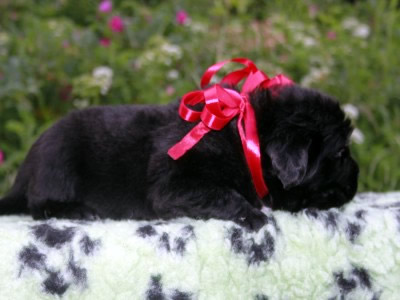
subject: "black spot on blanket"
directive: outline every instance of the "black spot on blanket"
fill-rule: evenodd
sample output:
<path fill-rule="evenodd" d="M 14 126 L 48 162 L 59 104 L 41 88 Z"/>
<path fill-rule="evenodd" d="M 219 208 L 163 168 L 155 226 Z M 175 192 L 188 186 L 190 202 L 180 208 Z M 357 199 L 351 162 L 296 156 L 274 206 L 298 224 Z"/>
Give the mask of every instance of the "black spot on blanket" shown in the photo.
<path fill-rule="evenodd" d="M 365 215 L 368 213 L 364 210 L 358 210 L 358 212 L 357 210 L 355 214 L 356 218 L 363 220 L 364 222 L 365 220 Z"/>
<path fill-rule="evenodd" d="M 83 268 L 82 268 L 71 258 L 68 264 L 68 269 L 71 274 L 72 274 L 74 281 L 75 285 L 76 284 L 86 285 L 87 281 L 87 270 Z"/>
<path fill-rule="evenodd" d="M 192 298 L 190 293 L 186 293 L 178 290 L 176 290 L 172 293 L 171 298 L 173 300 L 190 300 Z"/>
<path fill-rule="evenodd" d="M 339 215 L 337 212 L 333 211 L 326 211 L 328 212 L 324 213 L 324 219 L 325 225 L 328 229 L 332 229 L 333 230 L 337 228 L 337 221 L 339 217 Z"/>
<path fill-rule="evenodd" d="M 164 249 L 168 252 L 170 252 L 171 248 L 170 246 L 169 237 L 168 233 L 164 232 L 161 236 L 159 240 L 159 242 L 160 248 Z"/>
<path fill-rule="evenodd" d="M 151 277 L 150 286 L 146 294 L 148 300 L 161 300 L 166 299 L 165 295 L 163 294 L 161 282 L 161 275 L 156 275 Z"/>
<path fill-rule="evenodd" d="M 263 241 L 258 244 L 253 240 L 252 239 L 250 248 L 248 252 L 248 263 L 251 264 L 257 264 L 261 262 L 266 261 L 271 257 L 273 253 L 275 248 L 275 244 L 274 239 L 269 232 L 266 231 L 264 237 Z"/>
<path fill-rule="evenodd" d="M 372 286 L 370 276 L 366 269 L 360 267 L 358 268 L 354 268 L 352 272 L 353 275 L 357 278 L 359 282 L 361 287 L 371 289 Z"/>
<path fill-rule="evenodd" d="M 266 295 L 262 294 L 257 294 L 254 299 L 255 300 L 267 300 L 269 299 Z"/>
<path fill-rule="evenodd" d="M 317 209 L 313 208 L 308 208 L 304 210 L 305 214 L 309 217 L 315 219 L 317 219 L 319 215 L 319 211 Z"/>
<path fill-rule="evenodd" d="M 177 238 L 176 240 L 175 238 L 174 245 L 175 243 L 174 251 L 178 254 L 182 255 L 185 251 L 186 247 L 186 243 L 184 239 L 182 238 Z"/>
<path fill-rule="evenodd" d="M 23 248 L 19 254 L 19 259 L 23 266 L 25 266 L 34 269 L 41 269 L 45 268 L 45 264 L 46 256 L 45 254 L 41 253 L 35 245 L 29 244 L 29 245 Z"/>
<path fill-rule="evenodd" d="M 75 228 L 71 227 L 66 227 L 62 229 L 54 228 L 48 224 L 44 223 L 43 224 L 32 226 L 33 233 L 37 239 L 44 243 L 49 247 L 60 248 L 64 244 L 71 241 L 75 233 Z"/>
<path fill-rule="evenodd" d="M 354 242 L 360 234 L 361 232 L 361 227 L 360 225 L 355 223 L 349 222 L 347 226 L 346 231 L 348 237 L 351 242 L 354 243 Z"/>
<path fill-rule="evenodd" d="M 144 238 L 149 236 L 153 236 L 156 235 L 157 232 L 156 231 L 153 227 L 154 226 L 148 225 L 144 225 L 146 226 L 142 226 L 137 229 L 137 233 L 140 237 Z"/>
<path fill-rule="evenodd" d="M 66 283 L 60 272 L 58 272 L 48 271 L 48 275 L 47 279 L 43 282 L 43 286 L 44 286 L 46 292 L 51 294 L 56 295 L 62 296 L 68 288 L 70 283 Z"/>
<path fill-rule="evenodd" d="M 354 279 L 350 278 L 349 279 L 345 278 L 343 273 L 341 272 L 339 273 L 337 273 L 334 275 L 336 283 L 340 290 L 341 295 L 345 295 L 349 293 L 356 288 L 357 284 L 357 283 Z"/>
<path fill-rule="evenodd" d="M 186 225 L 186 226 L 182 228 L 182 236 L 186 238 L 195 238 L 194 229 L 195 228 L 191 225 Z"/>
<path fill-rule="evenodd" d="M 232 227 L 229 231 L 229 239 L 231 243 L 231 248 L 234 253 L 241 254 L 245 254 L 248 264 L 256 264 L 267 261 L 271 258 L 275 250 L 275 241 L 273 237 L 270 232 L 264 230 L 264 234 L 260 241 L 261 242 L 256 242 L 253 236 L 245 237 L 242 229 L 236 227 Z"/>
<path fill-rule="evenodd" d="M 339 290 L 339 294 L 329 299 L 347 299 L 348 296 L 352 299 L 349 294 L 353 292 L 360 292 L 365 295 L 365 299 L 375 299 L 379 299 L 380 293 L 375 291 L 373 288 L 373 283 L 371 278 L 368 272 L 364 267 L 354 266 L 353 268 L 345 272 L 344 271 L 340 272 L 334 273 L 334 277 L 336 285 L 336 291 Z"/>
<path fill-rule="evenodd" d="M 193 297 L 191 293 L 184 292 L 177 289 L 163 291 L 163 286 L 161 280 L 162 278 L 160 274 L 155 275 L 151 276 L 150 281 L 149 287 L 146 293 L 146 299 L 149 300 L 162 300 L 166 299 L 179 300 L 189 300 Z"/>
<path fill-rule="evenodd" d="M 235 227 L 231 229 L 230 238 L 231 245 L 232 249 L 235 253 L 242 253 L 244 252 L 243 237 L 243 230 Z"/>
<path fill-rule="evenodd" d="M 136 230 L 136 234 L 143 238 L 149 238 L 150 243 L 158 245 L 158 248 L 165 251 L 177 254 L 183 256 L 186 251 L 188 242 L 196 238 L 193 225 L 185 225 L 177 232 L 174 231 L 168 232 L 156 229 L 157 223 L 153 226 L 149 225 L 141 226 Z"/>
<path fill-rule="evenodd" d="M 374 294 L 372 299 L 370 300 L 379 300 L 381 296 L 382 292 L 378 292 Z"/>
<path fill-rule="evenodd" d="M 20 264 L 20 277 L 23 270 L 28 277 L 30 275 L 40 279 L 44 292 L 52 295 L 63 296 L 70 286 L 78 285 L 82 288 L 87 288 L 88 275 L 86 269 L 82 267 L 83 259 L 90 254 L 101 244 L 99 240 L 94 240 L 89 237 L 86 232 L 76 227 L 67 227 L 59 228 L 52 226 L 47 223 L 44 223 L 30 227 L 32 242 L 22 248 L 18 256 Z M 75 257 L 80 258 L 75 261 Z M 51 255 L 52 259 L 48 259 Z"/>
<path fill-rule="evenodd" d="M 93 253 L 95 249 L 97 249 L 100 244 L 101 244 L 100 240 L 92 240 L 89 236 L 85 235 L 79 242 L 81 248 L 83 252 L 87 255 L 89 255 Z"/>
<path fill-rule="evenodd" d="M 338 217 L 339 219 L 339 213 L 335 211 L 330 210 L 326 211 L 320 211 L 314 208 L 309 208 L 305 210 L 305 214 L 310 218 L 316 219 L 322 221 L 325 227 L 328 229 L 334 230 L 337 229 Z"/>
<path fill-rule="evenodd" d="M 173 247 L 173 251 L 177 254 L 182 255 L 185 253 L 187 244 L 190 240 L 195 238 L 194 229 L 195 228 L 191 225 L 187 225 L 181 229 L 180 236 L 180 237 L 174 239 Z"/>

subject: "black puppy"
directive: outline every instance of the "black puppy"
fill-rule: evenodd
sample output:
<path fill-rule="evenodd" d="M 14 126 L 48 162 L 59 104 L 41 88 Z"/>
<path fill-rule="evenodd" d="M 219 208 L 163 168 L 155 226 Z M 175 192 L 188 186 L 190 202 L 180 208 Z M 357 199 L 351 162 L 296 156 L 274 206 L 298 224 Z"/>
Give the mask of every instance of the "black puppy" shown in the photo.
<path fill-rule="evenodd" d="M 168 149 L 180 140 L 195 125 L 182 120 L 177 113 L 178 102 L 163 106 L 103 106 L 73 112 L 45 132 L 32 147 L 19 172 L 12 190 L 0 203 L 0 214 L 29 212 L 37 219 L 53 217 L 90 219 L 95 218 L 128 219 L 168 219 L 185 216 L 202 219 L 215 218 L 234 221 L 256 230 L 264 224 L 265 216 L 259 211 L 260 205 L 244 156 L 236 122 L 231 122 L 220 131 L 211 131 L 197 145 L 176 162 L 167 155 Z M 275 93 L 268 90 L 257 90 L 251 94 L 250 101 L 255 111 L 259 137 L 264 178 L 270 190 L 270 194 L 262 200 L 273 208 L 294 212 L 309 207 L 325 209 L 342 205 L 352 199 L 357 189 L 358 166 L 349 154 L 348 139 L 352 130 L 351 125 L 335 100 L 318 92 L 296 86 L 287 86 Z"/>

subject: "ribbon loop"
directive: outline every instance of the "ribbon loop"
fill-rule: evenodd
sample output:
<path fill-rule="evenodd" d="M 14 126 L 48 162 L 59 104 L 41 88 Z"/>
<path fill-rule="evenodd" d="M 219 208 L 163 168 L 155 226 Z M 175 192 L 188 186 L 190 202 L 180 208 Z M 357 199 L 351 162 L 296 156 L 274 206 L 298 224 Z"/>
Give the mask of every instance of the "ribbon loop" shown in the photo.
<path fill-rule="evenodd" d="M 256 65 L 250 60 L 246 58 L 233 58 L 233 59 L 221 61 L 209 67 L 203 75 L 201 79 L 201 87 L 204 88 L 209 84 L 213 76 L 225 65 L 230 62 L 236 62 L 246 66 L 244 68 L 237 71 L 232 72 L 225 76 L 222 82 L 228 84 L 235 85 L 238 83 L 251 72 L 257 71 Z"/>
<path fill-rule="evenodd" d="M 294 84 L 291 80 L 285 76 L 280 74 L 270 79 L 266 74 L 257 69 L 256 65 L 250 60 L 246 58 L 235 58 L 219 62 L 209 67 L 201 78 L 201 87 L 203 88 L 209 84 L 213 76 L 226 64 L 230 62 L 238 62 L 246 67 L 229 73 L 221 80 L 221 84 L 226 84 L 235 86 L 241 81 L 246 78 L 244 83 L 240 92 L 229 88 L 225 88 L 217 83 L 204 90 L 199 90 L 187 93 L 182 98 L 179 110 L 179 114 L 185 121 L 192 122 L 200 121 L 182 140 L 169 149 L 168 153 L 171 158 L 177 160 L 193 147 L 194 147 L 201 138 L 211 130 L 221 130 L 233 119 L 238 116 L 237 126 L 241 140 L 245 158 L 257 193 L 259 198 L 263 198 L 269 192 L 264 180 L 261 165 L 261 157 L 258 134 L 254 109 L 251 105 L 248 98 L 250 93 L 258 88 L 270 88 L 274 86 L 282 86 Z M 189 105 L 193 106 L 197 104 L 204 104 L 202 111 L 197 111 L 187 106 Z"/>

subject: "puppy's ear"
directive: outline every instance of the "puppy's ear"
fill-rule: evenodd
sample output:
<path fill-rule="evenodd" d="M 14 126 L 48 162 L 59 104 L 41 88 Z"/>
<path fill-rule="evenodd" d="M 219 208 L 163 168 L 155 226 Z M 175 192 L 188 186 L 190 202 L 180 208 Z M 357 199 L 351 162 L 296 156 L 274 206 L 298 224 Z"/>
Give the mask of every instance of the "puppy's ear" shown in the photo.
<path fill-rule="evenodd" d="M 267 147 L 267 153 L 271 159 L 272 167 L 277 176 L 283 184 L 284 189 L 288 189 L 302 182 L 307 172 L 309 153 L 308 155 L 311 140 L 307 140 L 285 141 L 279 140 L 275 142 L 271 142 Z"/>

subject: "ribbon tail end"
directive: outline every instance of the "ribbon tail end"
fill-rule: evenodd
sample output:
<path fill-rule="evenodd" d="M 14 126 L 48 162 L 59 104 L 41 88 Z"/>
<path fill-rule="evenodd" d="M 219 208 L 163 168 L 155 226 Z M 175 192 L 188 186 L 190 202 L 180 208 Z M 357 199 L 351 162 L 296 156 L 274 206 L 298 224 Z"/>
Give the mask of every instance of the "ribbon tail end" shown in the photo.
<path fill-rule="evenodd" d="M 170 157 L 174 160 L 178 160 L 179 158 L 183 156 L 184 153 L 178 153 L 181 151 L 177 151 L 176 147 L 172 147 L 167 151 L 169 152 L 167 152 Z"/>

